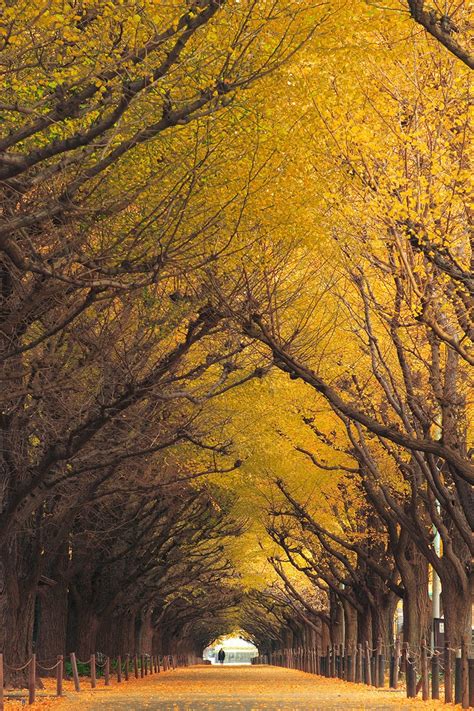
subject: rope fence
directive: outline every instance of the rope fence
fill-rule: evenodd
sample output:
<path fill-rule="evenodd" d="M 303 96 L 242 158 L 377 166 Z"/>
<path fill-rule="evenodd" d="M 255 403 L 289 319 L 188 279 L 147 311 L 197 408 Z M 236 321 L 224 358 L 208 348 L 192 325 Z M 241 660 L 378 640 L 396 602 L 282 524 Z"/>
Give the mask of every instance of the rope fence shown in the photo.
<path fill-rule="evenodd" d="M 79 660 L 73 651 L 69 656 L 75 692 L 81 692 L 81 680 L 85 676 L 79 674 L 78 663 L 82 667 L 89 667 L 89 674 L 90 686 L 93 690 L 97 685 L 97 670 L 104 675 L 104 686 L 109 686 L 111 679 L 111 668 L 116 676 L 117 684 L 130 679 L 132 675 L 137 679 L 162 672 L 171 671 L 179 667 L 189 666 L 197 662 L 197 658 L 191 655 L 170 655 L 128 654 L 122 659 L 121 655 L 112 658 L 100 653 L 94 654 L 86 661 Z M 17 673 L 28 670 L 28 706 L 36 702 L 36 695 L 37 679 L 42 675 L 37 672 L 50 672 L 56 670 L 56 697 L 63 697 L 63 681 L 65 677 L 65 660 L 63 655 L 58 655 L 55 664 L 47 664 L 52 659 L 38 661 L 35 653 L 22 665 L 17 667 L 9 665 L 5 662 L 3 653 L 0 653 L 0 711 L 4 711 L 5 705 L 5 692 L 4 683 L 6 670 Z"/>
<path fill-rule="evenodd" d="M 328 645 L 324 651 L 319 647 L 299 647 L 282 649 L 255 657 L 251 663 L 279 666 L 330 678 L 338 678 L 355 683 L 361 683 L 381 689 L 387 684 L 392 689 L 400 689 L 400 675 L 404 675 L 407 698 L 416 698 L 420 692 L 424 701 L 431 699 L 440 700 L 440 680 L 444 681 L 444 702 L 460 704 L 462 708 L 474 708 L 474 654 L 466 638 L 459 649 L 452 648 L 446 640 L 443 649 L 432 650 L 423 639 L 419 648 L 411 648 L 408 643 L 402 643 L 398 637 L 393 647 L 387 648 L 379 638 L 376 648 L 371 648 L 367 642 L 347 647 L 338 644 Z"/>

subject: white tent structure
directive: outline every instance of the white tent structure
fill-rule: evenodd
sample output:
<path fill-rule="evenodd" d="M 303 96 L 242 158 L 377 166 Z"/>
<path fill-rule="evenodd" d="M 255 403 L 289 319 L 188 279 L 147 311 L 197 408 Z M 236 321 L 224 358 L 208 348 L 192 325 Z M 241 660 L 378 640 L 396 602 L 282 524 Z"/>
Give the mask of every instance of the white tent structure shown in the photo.
<path fill-rule="evenodd" d="M 217 658 L 218 652 L 222 647 L 226 653 L 224 665 L 235 664 L 250 664 L 252 658 L 258 656 L 258 650 L 256 646 L 249 642 L 238 636 L 231 636 L 218 639 L 203 651 L 203 659 L 209 661 L 213 664 L 218 664 Z"/>

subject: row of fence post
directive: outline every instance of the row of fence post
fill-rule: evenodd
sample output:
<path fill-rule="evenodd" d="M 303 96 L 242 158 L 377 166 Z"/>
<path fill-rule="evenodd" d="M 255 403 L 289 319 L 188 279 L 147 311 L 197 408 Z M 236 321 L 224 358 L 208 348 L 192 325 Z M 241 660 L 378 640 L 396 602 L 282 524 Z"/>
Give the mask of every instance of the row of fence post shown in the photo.
<path fill-rule="evenodd" d="M 114 659 L 117 684 L 128 680 L 133 675 L 136 679 L 163 672 L 183 666 L 189 666 L 195 660 L 188 655 L 131 655 L 127 654 L 123 660 L 120 655 Z M 81 679 L 78 669 L 78 662 L 84 666 L 90 666 L 90 688 L 97 688 L 97 667 L 103 669 L 104 681 L 105 686 L 110 685 L 111 665 L 111 657 L 100 655 L 102 661 L 98 661 L 98 655 L 92 654 L 87 662 L 81 662 L 77 659 L 76 654 L 72 651 L 70 658 L 74 687 L 77 693 L 81 691 Z M 58 655 L 57 661 L 53 666 L 45 667 L 38 663 L 34 653 L 31 658 L 22 668 L 28 669 L 28 705 L 34 704 L 36 700 L 37 668 L 49 671 L 56 670 L 56 696 L 61 697 L 63 693 L 64 663 L 64 655 Z M 4 711 L 4 657 L 0 652 L 0 711 Z"/>
<path fill-rule="evenodd" d="M 440 699 L 440 678 L 442 672 L 444 679 L 444 702 L 461 704 L 462 708 L 474 707 L 474 659 L 469 659 L 469 647 L 466 639 L 459 650 L 453 650 L 447 641 L 441 654 L 438 650 L 432 653 L 423 639 L 419 650 L 412 650 L 406 642 L 402 646 L 398 637 L 395 644 L 387 655 L 380 638 L 375 649 L 370 648 L 368 642 L 358 644 L 352 649 L 345 649 L 343 645 L 328 645 L 323 654 L 323 649 L 301 647 L 281 650 L 256 657 L 252 663 L 280 666 L 331 678 L 337 678 L 356 683 L 362 683 L 379 688 L 384 687 L 387 682 L 392 689 L 399 689 L 400 673 L 405 673 L 406 694 L 408 698 L 415 698 L 421 690 L 422 700 L 429 700 L 431 687 L 431 699 Z"/>

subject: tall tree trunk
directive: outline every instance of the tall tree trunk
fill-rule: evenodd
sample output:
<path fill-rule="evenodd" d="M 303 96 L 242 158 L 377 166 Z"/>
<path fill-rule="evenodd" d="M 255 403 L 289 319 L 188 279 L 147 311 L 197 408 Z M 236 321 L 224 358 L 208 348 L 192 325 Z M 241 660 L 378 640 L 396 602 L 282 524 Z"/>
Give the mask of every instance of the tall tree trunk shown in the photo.
<path fill-rule="evenodd" d="M 2 362 L 2 400 L 0 404 L 0 520 L 2 524 L 2 537 L 0 543 L 0 645 L 5 661 L 5 680 L 7 685 L 22 687 L 26 685 L 28 671 L 14 671 L 8 667 L 21 667 L 31 656 L 36 593 L 40 569 L 40 543 L 38 533 L 38 519 L 32 516 L 29 522 L 30 530 L 24 533 L 8 532 L 12 519 L 9 511 L 16 492 L 27 483 L 29 461 L 28 456 L 29 436 L 28 423 L 22 378 L 24 371 L 22 360 L 19 355 Z M 21 345 L 22 325 L 12 325 L 10 317 L 19 304 L 12 300 L 16 275 L 7 259 L 0 258 L 0 356 L 7 354 Z"/>
<path fill-rule="evenodd" d="M 397 554 L 397 563 L 405 591 L 403 602 L 403 640 L 409 644 L 412 649 L 419 649 L 422 638 L 430 639 L 430 603 L 428 591 L 428 563 L 419 551 L 414 543 L 410 541 L 406 545 L 405 549 Z"/>
<path fill-rule="evenodd" d="M 451 646 L 459 649 L 463 636 L 467 635 L 471 639 L 472 617 L 473 591 L 474 584 L 472 573 L 466 574 L 461 581 L 460 576 L 448 573 L 443 575 L 441 580 L 442 586 L 442 601 L 445 623 L 445 634 Z"/>
<path fill-rule="evenodd" d="M 329 612 L 330 620 L 330 626 L 331 644 L 342 644 L 343 630 L 343 608 L 339 598 L 333 591 L 330 591 L 329 596 L 329 602 L 330 608 Z"/>
<path fill-rule="evenodd" d="M 357 642 L 364 644 L 367 640 L 371 646 L 372 644 L 372 613 L 371 608 L 365 595 L 358 601 L 363 607 L 365 611 L 357 613 Z"/>
<path fill-rule="evenodd" d="M 79 659 L 85 662 L 91 657 L 89 656 L 97 651 L 97 637 L 100 621 L 94 608 L 86 604 L 81 604 L 77 607 L 76 614 L 77 612 L 76 624 L 77 628 L 76 633 L 76 653 Z"/>
<path fill-rule="evenodd" d="M 380 637 L 384 646 L 387 650 L 391 648 L 393 644 L 393 639 L 394 617 L 395 611 L 399 598 L 394 592 L 379 590 L 376 599 L 376 605 L 372 607 L 372 635 L 374 647 Z"/>
<path fill-rule="evenodd" d="M 67 620 L 68 614 L 68 585 L 65 577 L 68 565 L 68 543 L 67 539 L 61 544 L 61 548 L 53 564 L 48 566 L 48 561 L 46 561 L 45 574 L 52 579 L 53 585 L 44 589 L 41 593 L 39 600 L 40 613 L 38 624 L 38 634 L 36 648 L 38 659 L 47 662 L 54 661 L 59 654 L 66 655 Z M 55 676 L 55 671 L 42 673 L 46 676 Z"/>
<path fill-rule="evenodd" d="M 344 612 L 345 644 L 345 648 L 350 651 L 352 655 L 357 644 L 358 626 L 358 618 L 357 611 L 346 599 L 343 603 Z"/>
<path fill-rule="evenodd" d="M 66 582 L 61 581 L 51 588 L 49 588 L 42 593 L 39 600 L 40 610 L 38 637 L 36 648 L 37 655 L 39 660 L 44 662 L 48 665 L 53 662 L 59 654 L 66 655 L 66 637 L 68 606 L 67 597 L 68 595 Z M 46 676 L 55 676 L 55 671 L 42 673 Z"/>
<path fill-rule="evenodd" d="M 152 650 L 152 638 L 153 636 L 152 619 L 153 610 L 145 610 L 140 613 L 140 627 L 139 636 L 137 641 L 138 645 L 138 654 L 151 654 Z"/>
<path fill-rule="evenodd" d="M 5 662 L 5 682 L 7 686 L 23 688 L 27 686 L 28 670 L 16 671 L 10 667 L 17 668 L 23 666 L 31 656 L 33 651 L 33 631 L 37 585 L 39 574 L 39 555 L 36 542 L 27 534 L 14 537 L 0 551 L 0 570 L 2 578 L 0 582 L 0 647 L 3 651 Z"/>

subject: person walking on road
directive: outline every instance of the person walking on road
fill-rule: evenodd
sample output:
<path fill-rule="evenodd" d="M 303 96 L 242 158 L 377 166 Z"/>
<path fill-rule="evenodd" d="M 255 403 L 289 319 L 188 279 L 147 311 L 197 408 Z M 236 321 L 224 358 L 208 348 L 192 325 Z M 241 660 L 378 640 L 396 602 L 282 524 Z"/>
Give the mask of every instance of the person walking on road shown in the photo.
<path fill-rule="evenodd" d="M 218 662 L 221 664 L 223 664 L 225 659 L 225 652 L 223 648 L 221 648 L 218 653 Z"/>

